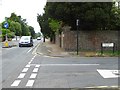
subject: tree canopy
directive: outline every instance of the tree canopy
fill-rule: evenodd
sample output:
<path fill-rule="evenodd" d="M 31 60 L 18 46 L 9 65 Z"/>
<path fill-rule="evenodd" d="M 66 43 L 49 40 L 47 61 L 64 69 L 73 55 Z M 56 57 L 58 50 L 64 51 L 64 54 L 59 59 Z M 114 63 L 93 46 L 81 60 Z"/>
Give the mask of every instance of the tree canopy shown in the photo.
<path fill-rule="evenodd" d="M 78 3 L 74 2 L 75 3 L 71 2 L 48 2 L 46 5 L 45 9 L 45 13 L 48 17 L 58 20 L 63 21 L 64 23 L 69 25 L 72 26 L 72 29 L 76 30 L 76 20 L 79 19 L 80 23 L 79 21 L 80 29 L 83 30 L 93 30 L 100 29 L 104 30 L 106 29 L 110 29 L 109 25 L 110 23 L 111 18 L 114 18 L 112 17 L 113 11 L 112 13 L 113 4 L 115 3 L 109 2 L 82 2 Z"/>
<path fill-rule="evenodd" d="M 33 27 L 28 25 L 27 24 L 26 19 L 24 19 L 20 16 L 17 16 L 14 12 L 13 14 L 12 12 L 10 17 L 6 17 L 6 21 L 4 21 L 2 23 L 2 36 L 4 39 L 7 31 L 8 35 L 8 39 L 9 37 L 12 38 L 15 36 L 22 36 L 31 35 L 34 39 L 35 35 L 35 32 Z M 4 23 L 7 21 L 9 25 L 10 26 L 6 29 L 5 30 Z"/>
<path fill-rule="evenodd" d="M 78 2 L 47 2 L 47 3 L 44 9 L 45 13 L 43 15 L 39 15 L 38 13 L 37 20 L 41 28 L 41 30 L 43 34 L 51 37 L 52 36 L 62 27 L 66 25 L 68 25 L 72 27 L 71 30 L 76 30 L 77 28 L 76 24 L 76 20 L 79 19 L 79 30 L 119 30 L 120 26 L 120 9 L 118 9 L 114 2 Z"/>

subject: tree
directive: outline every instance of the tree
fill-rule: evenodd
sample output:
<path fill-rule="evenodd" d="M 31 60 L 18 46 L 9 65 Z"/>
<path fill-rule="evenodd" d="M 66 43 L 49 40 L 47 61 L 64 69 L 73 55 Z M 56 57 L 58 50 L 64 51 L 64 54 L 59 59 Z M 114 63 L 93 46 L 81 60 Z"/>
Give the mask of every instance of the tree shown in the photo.
<path fill-rule="evenodd" d="M 78 3 L 74 2 L 75 3 L 71 2 L 64 3 L 58 2 L 60 3 L 56 2 L 52 3 L 53 2 L 47 2 L 45 9 L 45 13 L 46 13 L 48 17 L 61 21 L 62 21 L 66 24 L 70 25 L 74 31 L 75 29 L 76 31 L 76 19 L 79 19 L 80 23 L 79 22 L 80 26 L 80 29 L 85 30 L 93 30 L 100 29 L 104 30 L 108 26 L 110 18 L 110 15 L 113 3 L 111 2 L 100 2 L 102 3 L 96 2 L 84 2 L 86 3 L 82 2 Z"/>
<path fill-rule="evenodd" d="M 110 24 L 109 24 L 110 30 L 120 30 L 120 9 L 118 9 L 118 7 L 115 6 L 114 4 L 112 9 L 111 12 L 113 12 L 110 14 Z M 114 3 L 115 4 L 115 3 Z"/>
<path fill-rule="evenodd" d="M 41 28 L 41 33 L 42 31 L 44 37 L 44 41 L 45 43 L 45 38 L 50 37 L 51 30 L 49 26 L 48 18 L 46 14 L 40 15 L 38 13 L 37 20 Z"/>
<path fill-rule="evenodd" d="M 54 44 L 55 42 L 55 33 L 59 31 L 61 25 L 59 21 L 58 20 L 50 19 L 49 17 L 49 26 L 51 29 L 51 35 L 50 33 L 51 41 L 50 39 L 51 43 L 53 41 Z"/>
<path fill-rule="evenodd" d="M 22 32 L 21 28 L 21 24 L 17 22 L 11 21 L 10 24 L 10 28 L 9 26 L 10 31 L 15 32 L 16 37 L 17 36 L 21 36 Z"/>
<path fill-rule="evenodd" d="M 35 38 L 35 32 L 33 27 L 31 26 L 29 26 L 29 30 L 32 37 Z"/>

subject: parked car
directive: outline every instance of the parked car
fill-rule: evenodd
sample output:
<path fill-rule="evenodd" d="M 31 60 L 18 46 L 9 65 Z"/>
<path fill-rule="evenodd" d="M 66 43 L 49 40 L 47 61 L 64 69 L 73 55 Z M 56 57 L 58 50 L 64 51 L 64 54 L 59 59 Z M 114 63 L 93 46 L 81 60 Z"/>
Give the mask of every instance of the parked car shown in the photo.
<path fill-rule="evenodd" d="M 31 36 L 22 36 L 20 39 L 19 43 L 19 47 L 26 46 L 33 46 L 33 40 Z"/>
<path fill-rule="evenodd" d="M 37 37 L 37 40 L 41 40 L 41 37 Z"/>

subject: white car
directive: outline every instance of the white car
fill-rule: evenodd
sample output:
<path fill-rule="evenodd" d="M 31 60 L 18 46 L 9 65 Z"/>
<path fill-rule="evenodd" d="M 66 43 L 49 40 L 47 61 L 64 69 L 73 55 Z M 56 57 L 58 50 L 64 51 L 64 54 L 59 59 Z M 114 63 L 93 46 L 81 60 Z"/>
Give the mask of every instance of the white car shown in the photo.
<path fill-rule="evenodd" d="M 33 46 L 33 40 L 31 36 L 22 36 L 19 42 L 19 47 L 26 46 Z"/>
<path fill-rule="evenodd" d="M 37 37 L 37 40 L 41 40 L 41 37 Z"/>

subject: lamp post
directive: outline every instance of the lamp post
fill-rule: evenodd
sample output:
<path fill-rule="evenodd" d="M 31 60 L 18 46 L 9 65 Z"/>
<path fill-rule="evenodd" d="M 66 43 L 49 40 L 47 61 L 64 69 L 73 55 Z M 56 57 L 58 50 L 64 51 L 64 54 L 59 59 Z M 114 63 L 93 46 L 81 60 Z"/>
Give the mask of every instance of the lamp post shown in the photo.
<path fill-rule="evenodd" d="M 78 48 L 79 50 L 78 46 L 79 44 L 78 37 L 78 29 L 79 23 L 79 19 L 76 20 L 77 32 L 77 56 L 78 54 Z"/>

